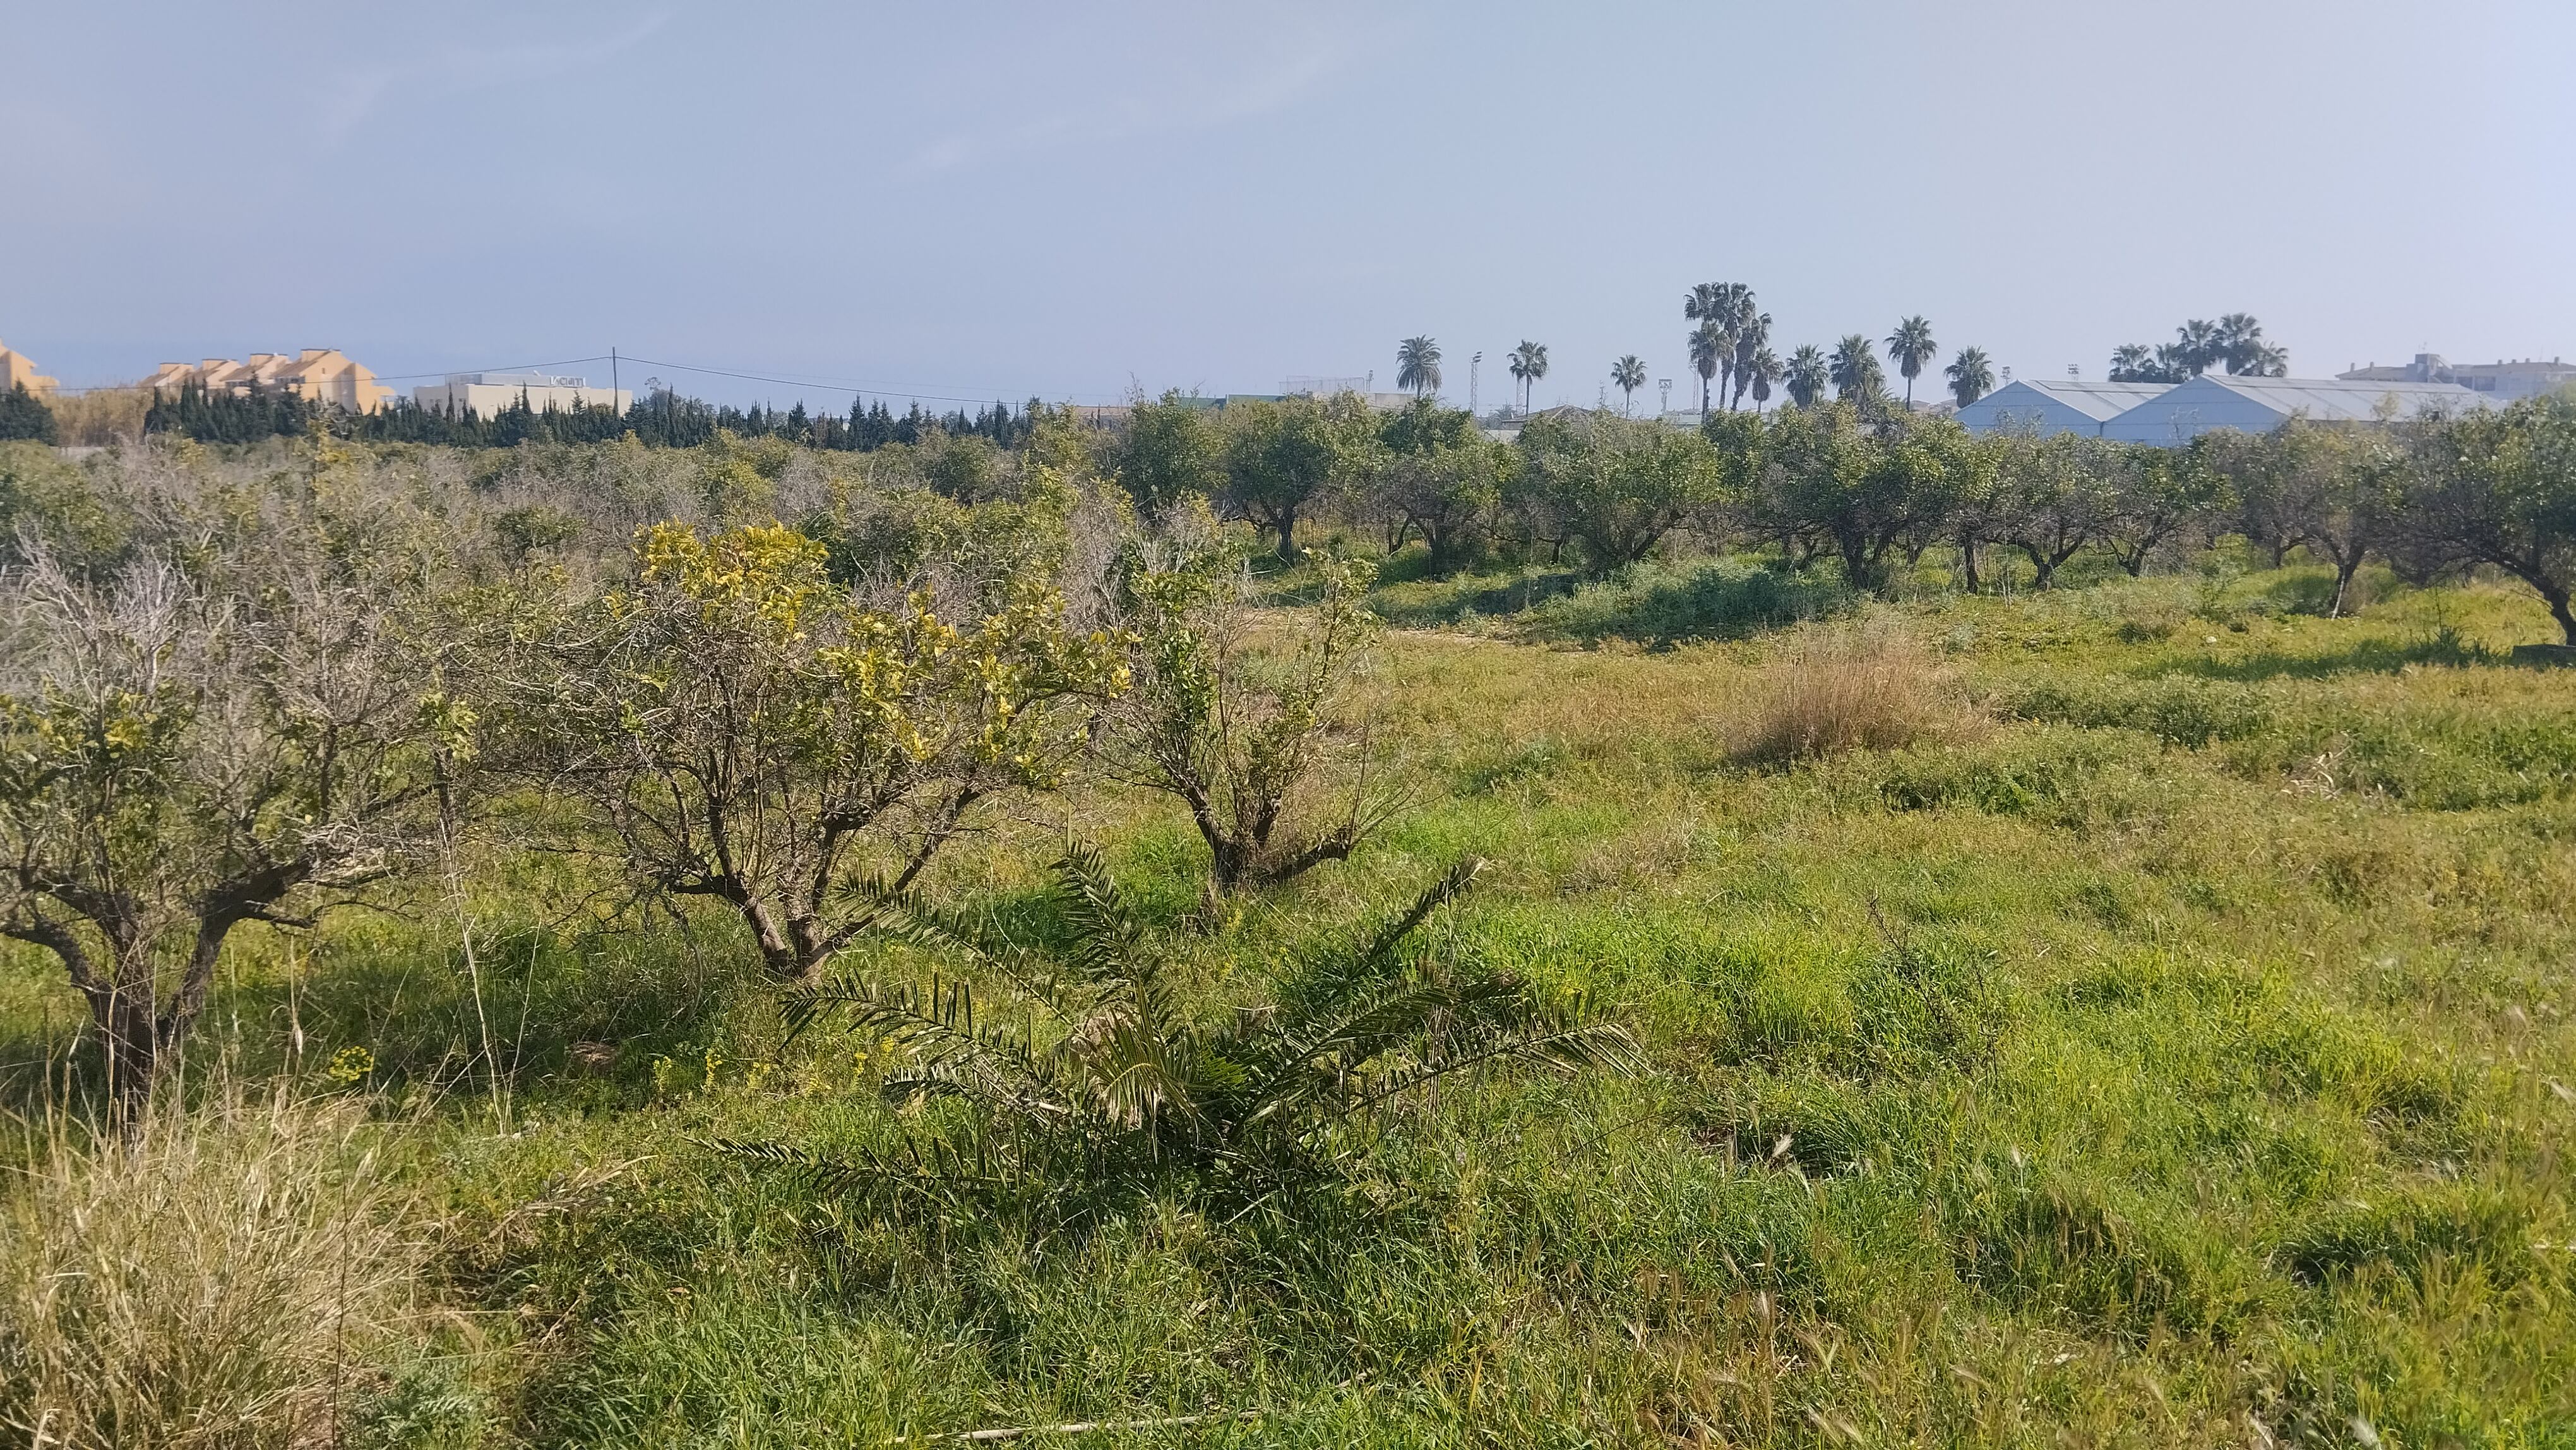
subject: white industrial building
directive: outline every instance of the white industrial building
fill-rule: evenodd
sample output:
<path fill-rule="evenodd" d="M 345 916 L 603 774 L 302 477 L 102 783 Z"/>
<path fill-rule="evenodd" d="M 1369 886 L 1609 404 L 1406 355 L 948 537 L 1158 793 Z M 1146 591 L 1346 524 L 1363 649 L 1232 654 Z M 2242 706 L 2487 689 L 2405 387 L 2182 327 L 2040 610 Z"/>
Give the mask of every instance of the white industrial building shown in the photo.
<path fill-rule="evenodd" d="M 2501 402 L 2554 393 L 2576 383 L 2576 367 L 2558 358 L 2506 360 L 2488 364 L 2452 364 L 2438 354 L 2416 354 L 2409 364 L 2385 367 L 2375 364 L 2338 374 L 2339 380 L 2387 383 L 2453 383 Z"/>
<path fill-rule="evenodd" d="M 2101 427 L 2103 438 L 2172 447 L 2208 431 L 2231 429 L 2248 433 L 2270 432 L 2296 415 L 2322 422 L 2391 422 L 2433 412 L 2454 413 L 2490 405 L 2486 396 L 2454 384 L 2300 379 L 2206 374 L 2164 390 L 2119 414 Z"/>
<path fill-rule="evenodd" d="M 583 377 L 521 373 L 467 373 L 448 375 L 442 383 L 415 387 L 414 400 L 422 409 L 461 414 L 469 412 L 488 420 L 524 400 L 533 412 L 568 411 L 588 407 L 611 407 L 623 415 L 632 403 L 631 391 L 589 387 Z"/>
<path fill-rule="evenodd" d="M 1972 433 L 2019 432 L 2043 436 L 2067 432 L 2099 437 L 2109 421 L 2167 391 L 2170 384 L 2071 380 L 2017 380 L 1956 411 L 1956 419 Z"/>

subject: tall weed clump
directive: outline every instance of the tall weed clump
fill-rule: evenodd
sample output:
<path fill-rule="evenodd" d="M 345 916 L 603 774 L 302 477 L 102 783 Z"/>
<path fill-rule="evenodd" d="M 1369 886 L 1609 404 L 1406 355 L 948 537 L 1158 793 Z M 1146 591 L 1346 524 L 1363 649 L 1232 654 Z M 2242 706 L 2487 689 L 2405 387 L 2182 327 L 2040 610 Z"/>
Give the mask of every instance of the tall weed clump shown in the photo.
<path fill-rule="evenodd" d="M 1910 637 L 1893 631 L 1814 635 L 1765 671 L 1749 708 L 1728 730 L 1730 752 L 1741 760 L 1779 762 L 1958 740 L 1977 734 L 1983 719 L 1963 700 L 1956 676 Z"/>
<path fill-rule="evenodd" d="M 298 1097 L 283 1086 L 256 1089 L 224 1073 L 190 1104 L 173 1091 L 156 1096 L 126 1135 L 95 1137 L 60 1115 L 28 1129 L 21 1163 L 0 1187 L 0 1423 L 26 1443 L 156 1450 L 304 1445 L 337 1436 L 339 1408 L 366 1388 L 365 1367 L 409 1309 L 426 1255 L 417 1217 L 370 1144 L 364 1099 Z"/>

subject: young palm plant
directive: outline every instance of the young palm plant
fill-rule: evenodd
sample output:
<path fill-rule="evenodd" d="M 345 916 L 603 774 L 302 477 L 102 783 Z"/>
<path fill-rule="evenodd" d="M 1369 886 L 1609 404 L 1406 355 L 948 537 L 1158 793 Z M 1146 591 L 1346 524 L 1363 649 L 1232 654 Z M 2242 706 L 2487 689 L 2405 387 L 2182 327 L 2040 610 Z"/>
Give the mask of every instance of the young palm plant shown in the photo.
<path fill-rule="evenodd" d="M 962 977 L 900 983 L 859 975 L 801 990 L 789 1002 L 791 1037 L 834 1022 L 901 1056 L 883 1084 L 892 1099 L 961 1098 L 980 1120 L 974 1159 L 836 1162 L 777 1147 L 728 1145 L 850 1187 L 965 1178 L 996 1182 L 1079 1175 L 1079 1187 L 1124 1192 L 1176 1178 L 1259 1191 L 1347 1168 L 1383 1109 L 1451 1076 L 1512 1063 L 1562 1072 L 1633 1069 L 1639 1049 L 1626 1030 L 1558 1008 L 1512 976 L 1461 970 L 1415 938 L 1428 918 L 1467 889 L 1482 863 L 1465 861 L 1424 892 L 1405 911 L 1344 945 L 1308 955 L 1275 974 L 1266 1003 L 1219 1014 L 1194 1014 L 1176 993 L 1165 958 L 1091 850 L 1075 848 L 1056 864 L 1060 946 L 1037 945 L 1000 929 L 991 918 L 941 910 L 910 898 L 884 902 L 888 935 L 997 987 L 1007 1006 L 995 1012 Z"/>

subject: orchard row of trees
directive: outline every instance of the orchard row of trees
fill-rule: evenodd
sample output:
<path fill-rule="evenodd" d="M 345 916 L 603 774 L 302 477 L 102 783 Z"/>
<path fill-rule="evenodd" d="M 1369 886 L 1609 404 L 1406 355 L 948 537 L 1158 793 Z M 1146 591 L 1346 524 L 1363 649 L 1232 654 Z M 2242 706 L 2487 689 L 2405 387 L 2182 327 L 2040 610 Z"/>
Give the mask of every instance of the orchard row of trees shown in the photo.
<path fill-rule="evenodd" d="M 201 442 L 244 444 L 275 436 L 300 437 L 318 423 L 336 436 L 364 442 L 402 442 L 459 447 L 510 447 L 525 442 L 568 444 L 610 442 L 630 433 L 650 447 L 700 447 L 724 431 L 738 438 L 777 438 L 797 445 L 835 451 L 869 451 L 891 444 L 917 444 L 932 433 L 980 437 L 1007 448 L 1028 438 L 1036 402 L 1017 409 L 999 402 L 972 412 L 931 413 L 916 402 L 899 415 L 881 401 L 855 400 L 847 414 L 809 413 L 801 401 L 783 411 L 756 404 L 746 409 L 708 403 L 657 389 L 637 398 L 623 414 L 609 407 L 534 410 L 525 397 L 490 416 L 422 408 L 405 399 L 373 412 L 355 414 L 286 393 L 210 393 L 191 381 L 173 395 L 157 395 L 143 422 L 146 433 L 170 433 Z M 0 437 L 51 437 L 46 434 L 0 432 Z M 6 426 L 8 403 L 0 403 L 0 427 Z"/>
<path fill-rule="evenodd" d="M 633 902 L 698 903 L 737 920 L 771 976 L 811 985 L 840 953 L 914 910 L 942 848 L 1034 795 L 1105 776 L 1179 797 L 1209 848 L 1212 893 L 1263 886 L 1347 853 L 1374 818 L 1338 705 L 1355 654 L 1369 642 L 1365 565 L 1334 565 L 1285 653 L 1244 626 L 1244 550 L 1203 508 L 1174 507 L 1146 531 L 1093 467 L 1087 431 L 1053 413 L 980 502 L 960 503 L 899 470 L 758 470 L 783 444 L 721 437 L 705 449 L 702 491 L 633 529 L 601 471 L 658 469 L 669 454 L 636 445 L 495 451 L 511 472 L 484 473 L 485 455 L 352 444 L 323 433 L 239 456 L 151 444 L 69 465 L 37 445 L 0 445 L 0 934 L 50 952 L 91 1008 L 112 1101 L 130 1111 L 203 1014 L 225 944 L 243 927 L 296 931 L 361 901 L 437 912 L 465 834 L 493 819 L 510 839 L 594 859 Z"/>
<path fill-rule="evenodd" d="M 1139 408 L 1110 465 L 1148 515 L 1195 495 L 1268 534 L 1282 559 L 1295 559 L 1298 522 L 1326 515 L 1371 530 L 1390 554 L 1419 539 L 1437 572 L 1463 568 L 1482 558 L 1573 560 L 1596 574 L 1640 561 L 1679 532 L 1710 546 L 1764 548 L 1790 570 L 1834 564 L 1856 589 L 1885 590 L 1898 571 L 1940 551 L 1972 592 L 1989 582 L 1994 549 L 2026 561 L 2039 588 L 2080 555 L 2100 553 L 2135 575 L 2164 553 L 2238 533 L 2279 559 L 2300 546 L 2337 567 L 2337 611 L 2360 564 L 2376 556 L 2418 577 L 2481 564 L 2529 582 L 2576 644 L 2568 593 L 2576 581 L 2576 405 L 2552 400 L 2393 425 L 2289 424 L 2267 435 L 2215 432 L 2177 450 L 2072 435 L 1971 434 L 1951 420 L 1834 402 L 1762 413 L 1715 412 L 1693 433 L 1604 411 L 1550 413 L 1531 420 L 1510 444 L 1490 439 L 1467 414 L 1423 398 L 1401 411 L 1376 415 L 1354 398 L 1242 403 L 1214 413 L 1170 395 Z"/>

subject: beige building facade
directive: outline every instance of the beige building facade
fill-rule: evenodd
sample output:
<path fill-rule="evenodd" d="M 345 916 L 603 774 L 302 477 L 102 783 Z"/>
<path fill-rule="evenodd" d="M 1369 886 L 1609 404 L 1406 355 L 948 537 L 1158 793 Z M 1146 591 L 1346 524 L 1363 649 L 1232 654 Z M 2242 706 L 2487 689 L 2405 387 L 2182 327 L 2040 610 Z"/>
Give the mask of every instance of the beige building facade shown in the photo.
<path fill-rule="evenodd" d="M 442 383 L 414 387 L 414 403 L 427 411 L 466 413 L 489 419 L 523 401 L 535 412 L 568 411 L 588 407 L 608 407 L 625 414 L 632 401 L 632 391 L 589 386 L 584 377 L 523 373 L 470 373 L 448 375 Z"/>
<path fill-rule="evenodd" d="M 143 387 L 175 393 L 192 380 L 210 394 L 282 393 L 356 412 L 371 412 L 391 403 L 395 390 L 377 382 L 371 370 L 333 349 L 304 349 L 300 354 L 251 354 L 246 361 L 209 358 L 195 365 L 165 362 L 141 383 Z"/>
<path fill-rule="evenodd" d="M 38 397 L 49 396 L 58 390 L 58 379 L 38 374 L 34 361 L 0 343 L 0 393 L 22 386 Z"/>

